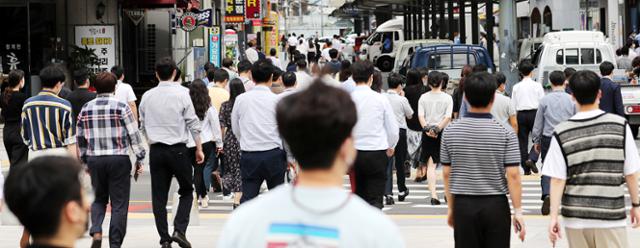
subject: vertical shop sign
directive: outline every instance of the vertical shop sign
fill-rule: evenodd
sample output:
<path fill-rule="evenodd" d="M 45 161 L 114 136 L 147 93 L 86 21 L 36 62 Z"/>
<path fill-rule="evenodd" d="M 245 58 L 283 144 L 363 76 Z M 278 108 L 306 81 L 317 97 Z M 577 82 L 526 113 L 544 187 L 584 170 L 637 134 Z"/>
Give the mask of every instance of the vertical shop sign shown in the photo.
<path fill-rule="evenodd" d="M 228 23 L 244 23 L 245 17 L 245 0 L 225 0 L 225 22 Z"/>
<path fill-rule="evenodd" d="M 219 26 L 215 26 L 210 29 L 209 34 L 209 61 L 215 65 L 216 67 L 220 67 L 221 65 L 221 30 Z"/>
<path fill-rule="evenodd" d="M 261 4 L 260 0 L 246 0 L 246 18 L 249 19 L 260 19 L 261 17 Z"/>

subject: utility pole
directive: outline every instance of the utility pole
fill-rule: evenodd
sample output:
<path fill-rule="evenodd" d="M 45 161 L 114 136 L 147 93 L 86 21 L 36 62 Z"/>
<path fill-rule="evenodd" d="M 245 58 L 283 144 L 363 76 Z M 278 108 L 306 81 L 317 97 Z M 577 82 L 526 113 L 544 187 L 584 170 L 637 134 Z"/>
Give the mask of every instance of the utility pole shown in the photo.
<path fill-rule="evenodd" d="M 510 94 L 513 85 L 520 80 L 516 69 L 517 59 L 517 52 L 516 50 L 517 34 L 513 31 L 516 30 L 516 5 L 515 0 L 500 0 L 500 13 L 499 15 L 500 23 L 499 62 L 500 71 L 506 76 L 507 80 L 506 91 Z M 489 17 L 489 12 L 486 16 Z"/>

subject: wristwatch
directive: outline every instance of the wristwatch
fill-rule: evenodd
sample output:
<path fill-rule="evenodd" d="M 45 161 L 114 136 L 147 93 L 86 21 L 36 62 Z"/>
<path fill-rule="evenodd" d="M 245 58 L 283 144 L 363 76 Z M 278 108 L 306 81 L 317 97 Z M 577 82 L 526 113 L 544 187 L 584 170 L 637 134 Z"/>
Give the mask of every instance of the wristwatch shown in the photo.
<path fill-rule="evenodd" d="M 632 208 L 636 208 L 640 207 L 640 203 L 632 203 Z"/>

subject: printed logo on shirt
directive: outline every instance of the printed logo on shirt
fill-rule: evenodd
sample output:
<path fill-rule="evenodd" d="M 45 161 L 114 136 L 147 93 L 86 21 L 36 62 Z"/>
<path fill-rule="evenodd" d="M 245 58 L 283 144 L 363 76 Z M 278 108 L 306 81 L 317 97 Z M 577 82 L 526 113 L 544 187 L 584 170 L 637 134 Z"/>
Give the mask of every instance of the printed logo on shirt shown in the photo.
<path fill-rule="evenodd" d="M 274 223 L 269 226 L 269 230 L 267 236 L 267 248 L 291 248 L 304 247 L 311 248 L 309 247 L 326 248 L 334 248 L 339 246 L 339 232 L 336 228 L 316 226 L 302 224 Z"/>

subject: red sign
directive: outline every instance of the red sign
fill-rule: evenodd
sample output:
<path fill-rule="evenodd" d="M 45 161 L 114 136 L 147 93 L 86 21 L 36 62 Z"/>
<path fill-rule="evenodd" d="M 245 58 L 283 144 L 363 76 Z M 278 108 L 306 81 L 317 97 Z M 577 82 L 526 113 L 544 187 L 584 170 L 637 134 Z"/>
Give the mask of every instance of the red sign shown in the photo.
<path fill-rule="evenodd" d="M 246 18 L 249 19 L 260 19 L 261 17 L 261 4 L 260 0 L 245 0 L 245 10 Z"/>

